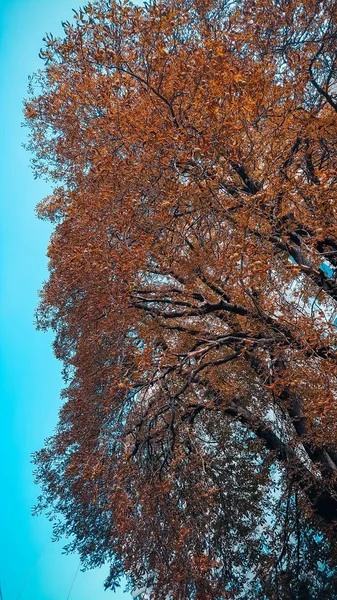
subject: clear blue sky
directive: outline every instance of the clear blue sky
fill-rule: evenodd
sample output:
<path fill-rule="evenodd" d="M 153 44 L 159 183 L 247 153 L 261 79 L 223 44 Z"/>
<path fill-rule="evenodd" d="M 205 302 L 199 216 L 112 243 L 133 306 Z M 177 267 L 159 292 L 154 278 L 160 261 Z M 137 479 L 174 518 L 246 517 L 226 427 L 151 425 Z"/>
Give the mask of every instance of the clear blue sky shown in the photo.
<path fill-rule="evenodd" d="M 0 114 L 1 126 L 0 130 L 1 258 L 0 270 L 1 328 L 1 469 L 0 517 L 1 521 L 0 576 L 4 600 L 66 600 L 78 565 L 77 556 L 62 556 L 62 544 L 48 543 L 51 537 L 51 524 L 43 517 L 31 517 L 30 512 L 39 490 L 33 484 L 30 453 L 43 445 L 43 439 L 51 433 L 56 422 L 61 388 L 60 365 L 52 355 L 50 335 L 36 332 L 33 323 L 33 315 L 37 300 L 37 292 L 47 275 L 45 253 L 51 229 L 49 225 L 36 219 L 33 206 L 49 191 L 46 184 L 34 180 L 29 167 L 29 156 L 21 146 L 25 139 L 25 130 L 21 128 L 22 114 L 22 100 L 26 93 L 28 75 L 42 66 L 38 56 L 44 34 L 48 31 L 56 34 L 61 31 L 60 21 L 72 18 L 72 8 L 78 8 L 79 0 L 0 0 Z M 106 569 L 77 574 L 69 600 L 127 600 L 131 594 L 104 592 L 103 585 Z"/>

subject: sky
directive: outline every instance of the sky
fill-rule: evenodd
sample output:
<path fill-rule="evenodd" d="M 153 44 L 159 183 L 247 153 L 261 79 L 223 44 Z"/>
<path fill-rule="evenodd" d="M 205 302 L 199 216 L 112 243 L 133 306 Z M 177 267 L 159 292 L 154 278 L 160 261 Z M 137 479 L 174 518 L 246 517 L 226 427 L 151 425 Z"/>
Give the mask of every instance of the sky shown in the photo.
<path fill-rule="evenodd" d="M 61 365 L 53 356 L 51 348 L 52 335 L 35 331 L 34 324 L 34 312 L 38 299 L 38 290 L 47 276 L 47 261 L 45 255 L 51 229 L 50 225 L 37 219 L 33 210 L 38 201 L 50 192 L 47 184 L 34 179 L 29 165 L 30 157 L 21 145 L 25 142 L 26 130 L 22 128 L 22 101 L 26 94 L 28 75 L 44 66 L 37 56 L 46 32 L 61 33 L 61 22 L 72 18 L 72 8 L 79 8 L 78 0 L 0 0 L 0 211 L 0 362 L 1 426 L 0 457 L 1 478 L 0 511 L 0 580 L 3 600 L 126 600 L 131 598 L 129 593 L 104 591 L 103 584 L 108 569 L 85 572 L 78 571 L 79 559 L 75 556 L 62 555 L 62 543 L 51 543 L 52 527 L 45 517 L 31 517 L 31 509 L 40 490 L 34 485 L 30 457 L 32 452 L 42 447 L 44 439 L 52 433 L 60 405 L 59 395 L 62 384 L 60 373 Z"/>

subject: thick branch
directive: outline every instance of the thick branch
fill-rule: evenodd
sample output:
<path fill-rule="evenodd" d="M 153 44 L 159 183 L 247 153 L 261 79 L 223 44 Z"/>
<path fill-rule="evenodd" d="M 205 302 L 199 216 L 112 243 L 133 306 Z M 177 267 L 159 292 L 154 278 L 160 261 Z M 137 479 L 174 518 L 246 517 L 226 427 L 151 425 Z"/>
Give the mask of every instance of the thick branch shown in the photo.
<path fill-rule="evenodd" d="M 325 486 L 323 479 L 307 468 L 304 463 L 290 446 L 276 435 L 271 426 L 267 425 L 245 408 L 233 402 L 223 410 L 229 415 L 238 418 L 240 422 L 247 426 L 259 438 L 263 441 L 267 449 L 275 452 L 276 456 L 282 463 L 286 463 L 288 469 L 291 473 L 292 478 L 306 495 L 317 514 L 324 519 L 328 523 L 337 521 L 337 498 L 332 490 Z"/>

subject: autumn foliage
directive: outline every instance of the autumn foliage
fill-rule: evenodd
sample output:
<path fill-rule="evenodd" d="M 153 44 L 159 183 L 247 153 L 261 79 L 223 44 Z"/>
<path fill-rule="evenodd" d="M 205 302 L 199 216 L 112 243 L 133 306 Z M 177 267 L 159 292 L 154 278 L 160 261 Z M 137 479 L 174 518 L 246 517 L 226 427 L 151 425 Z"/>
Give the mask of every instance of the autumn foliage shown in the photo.
<path fill-rule="evenodd" d="M 337 599 L 336 543 L 337 529 L 337 380 L 336 356 L 337 246 L 336 211 L 337 175 L 337 4 L 335 0 L 161 0 L 140 6 L 101 0 L 75 13 L 74 21 L 64 23 L 64 40 L 47 35 L 41 56 L 46 66 L 32 79 L 25 109 L 35 172 L 52 180 L 55 191 L 38 205 L 38 215 L 56 224 L 49 247 L 50 277 L 43 290 L 37 316 L 39 327 L 55 330 L 55 355 L 63 361 L 66 385 L 57 430 L 35 457 L 37 477 L 43 489 L 40 505 L 61 518 L 54 527 L 56 535 L 70 535 L 69 550 L 78 550 L 85 566 L 112 564 L 107 586 L 113 589 L 124 571 L 133 586 L 144 586 L 155 600 L 276 599 Z"/>

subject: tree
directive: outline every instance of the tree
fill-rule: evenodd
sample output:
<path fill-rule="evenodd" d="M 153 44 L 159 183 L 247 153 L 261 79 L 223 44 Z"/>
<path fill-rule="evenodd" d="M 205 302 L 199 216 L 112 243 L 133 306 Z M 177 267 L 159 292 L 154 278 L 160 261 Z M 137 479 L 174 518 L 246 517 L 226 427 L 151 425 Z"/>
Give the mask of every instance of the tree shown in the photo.
<path fill-rule="evenodd" d="M 335 0 L 234 0 L 161 0 L 140 6 L 101 0 L 75 12 L 75 21 L 64 23 L 64 40 L 47 35 L 41 55 L 46 67 L 33 78 L 25 108 L 36 175 L 50 177 L 55 191 L 38 206 L 38 215 L 56 223 L 49 248 L 50 276 L 43 290 L 37 316 L 39 327 L 55 330 L 55 354 L 64 364 L 64 402 L 55 434 L 35 456 L 37 478 L 44 490 L 38 507 L 60 517 L 54 534 L 72 537 L 66 549 L 79 551 L 85 567 L 111 562 L 111 573 L 106 585 L 114 589 L 122 572 L 130 577 L 131 586 L 147 587 L 154 599 L 287 598 L 337 599 L 336 544 L 337 504 L 337 378 L 336 359 L 337 239 L 336 220 L 337 52 L 337 8 Z"/>

